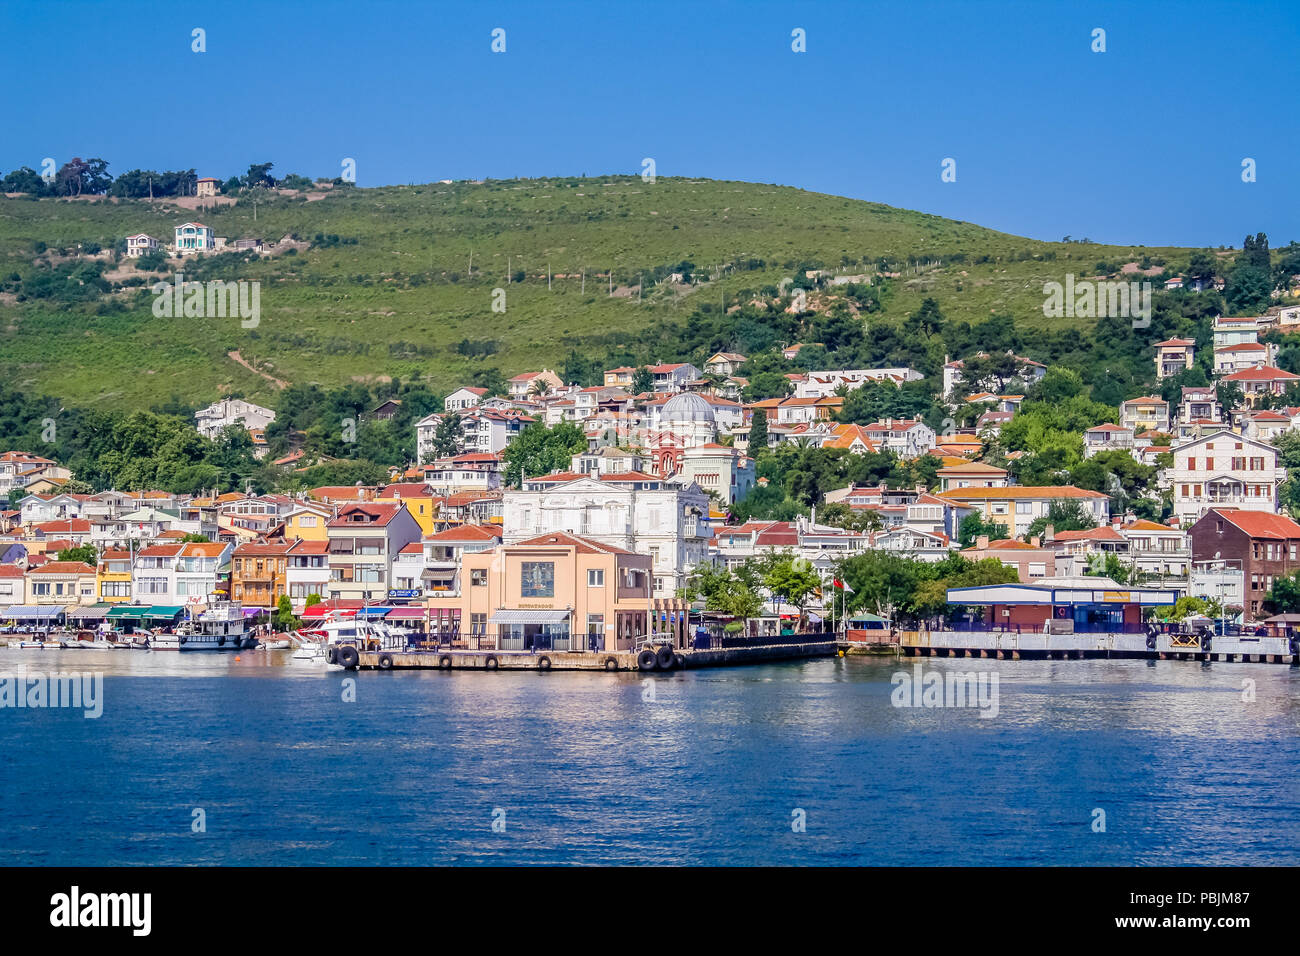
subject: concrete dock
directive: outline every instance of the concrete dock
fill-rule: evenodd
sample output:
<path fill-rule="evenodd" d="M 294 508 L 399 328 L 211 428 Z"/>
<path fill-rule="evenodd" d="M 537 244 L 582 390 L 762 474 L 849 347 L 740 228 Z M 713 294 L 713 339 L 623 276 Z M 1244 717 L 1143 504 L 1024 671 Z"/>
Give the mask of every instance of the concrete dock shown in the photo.
<path fill-rule="evenodd" d="M 909 631 L 900 633 L 899 650 L 904 657 L 977 657 L 1003 659 L 1146 659 L 1293 664 L 1300 663 L 1292 653 L 1289 641 L 1284 637 L 1211 636 L 1206 643 L 1195 637 L 1161 633 L 1149 638 L 1147 634 L 1085 633 L 1057 634 L 1000 632 Z"/>
<path fill-rule="evenodd" d="M 618 672 L 638 671 L 638 652 L 629 650 L 603 652 L 466 650 L 458 649 L 403 651 L 359 651 L 358 670 L 432 669 L 441 670 L 470 670 L 595 671 Z M 676 651 L 674 666 L 667 670 L 735 666 L 758 663 L 835 656 L 838 645 L 832 636 L 817 635 L 817 640 L 807 643 L 760 644 L 741 647 L 702 649 L 683 648 Z"/>

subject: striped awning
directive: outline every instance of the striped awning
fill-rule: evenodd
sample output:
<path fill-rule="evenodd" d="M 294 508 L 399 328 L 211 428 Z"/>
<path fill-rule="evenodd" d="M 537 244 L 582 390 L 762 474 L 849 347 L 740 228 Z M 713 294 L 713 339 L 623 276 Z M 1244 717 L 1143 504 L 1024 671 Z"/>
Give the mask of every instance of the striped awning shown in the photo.
<path fill-rule="evenodd" d="M 68 609 L 68 619 L 73 620 L 101 620 L 107 617 L 111 606 L 107 604 L 97 604 L 97 605 L 82 607 L 72 607 Z"/>
<path fill-rule="evenodd" d="M 569 610 L 544 610 L 504 609 L 498 611 L 489 619 L 489 623 L 502 624 L 534 624 L 559 623 L 567 621 L 570 615 Z"/>

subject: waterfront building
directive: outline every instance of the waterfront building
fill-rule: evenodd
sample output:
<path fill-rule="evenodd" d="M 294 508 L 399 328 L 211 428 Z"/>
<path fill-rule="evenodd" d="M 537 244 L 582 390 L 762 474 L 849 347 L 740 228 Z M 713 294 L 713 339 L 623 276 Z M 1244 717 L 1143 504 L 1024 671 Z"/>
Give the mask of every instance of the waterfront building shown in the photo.
<path fill-rule="evenodd" d="M 69 605 L 76 604 L 87 605 L 96 603 L 96 568 L 81 561 L 52 561 L 30 569 L 26 572 L 26 590 L 24 603 L 28 605 Z"/>
<path fill-rule="evenodd" d="M 327 523 L 330 575 L 328 598 L 332 599 L 381 601 L 387 598 L 395 558 L 404 547 L 421 539 L 422 528 L 403 503 L 356 502 L 342 506 L 335 517 Z"/>
<path fill-rule="evenodd" d="M 286 558 L 285 587 L 290 599 L 293 613 L 301 615 L 305 607 L 306 598 L 312 594 L 325 598 L 329 593 L 330 568 L 329 563 L 329 540 L 300 538 Z"/>
<path fill-rule="evenodd" d="M 1249 619 L 1258 619 L 1266 615 L 1263 605 L 1275 580 L 1300 570 L 1300 524 L 1286 516 L 1254 510 L 1222 507 L 1214 507 L 1206 511 L 1188 530 L 1192 561 L 1197 564 L 1221 563 L 1232 570 L 1240 570 L 1245 590 L 1243 611 Z"/>
<path fill-rule="evenodd" d="M 694 566 L 708 561 L 708 542 L 711 537 L 709 499 L 698 485 L 635 472 L 594 477 L 567 472 L 525 479 L 522 489 L 504 492 L 504 540 L 507 545 L 553 531 L 565 531 L 653 558 L 654 594 L 658 597 L 671 597 L 684 586 Z"/>
<path fill-rule="evenodd" d="M 527 538 L 492 549 L 462 554 L 463 583 L 460 590 L 430 597 L 426 602 L 432 631 L 453 632 L 455 642 L 504 650 L 630 650 L 638 636 L 648 633 L 652 583 L 651 558 L 591 538 L 558 531 Z"/>

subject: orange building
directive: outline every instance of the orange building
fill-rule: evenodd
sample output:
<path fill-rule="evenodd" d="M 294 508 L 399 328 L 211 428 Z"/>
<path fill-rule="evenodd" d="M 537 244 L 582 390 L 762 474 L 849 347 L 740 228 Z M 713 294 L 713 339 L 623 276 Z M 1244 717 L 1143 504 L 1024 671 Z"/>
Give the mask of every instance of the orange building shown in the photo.
<path fill-rule="evenodd" d="M 512 650 L 631 650 L 636 637 L 648 633 L 651 590 L 651 558 L 564 532 L 553 532 L 489 551 L 463 553 L 459 594 L 432 597 L 427 601 L 432 632 L 454 630 L 468 646 Z"/>
<path fill-rule="evenodd" d="M 238 545 L 233 552 L 231 578 L 231 599 L 247 606 L 274 609 L 277 605 L 280 597 L 288 594 L 286 572 L 290 553 L 301 543 L 296 540 L 285 544 L 251 543 Z"/>

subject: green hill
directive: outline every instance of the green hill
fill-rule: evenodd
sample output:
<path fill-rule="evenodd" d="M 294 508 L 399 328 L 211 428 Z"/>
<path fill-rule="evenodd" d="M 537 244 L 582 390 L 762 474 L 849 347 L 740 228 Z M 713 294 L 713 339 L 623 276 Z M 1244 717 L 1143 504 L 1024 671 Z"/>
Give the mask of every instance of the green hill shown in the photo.
<path fill-rule="evenodd" d="M 601 360 L 621 343 L 638 339 L 661 360 L 680 358 L 671 335 L 655 336 L 666 323 L 681 323 L 702 304 L 733 307 L 812 267 L 845 274 L 894 272 L 883 307 L 869 322 L 895 323 L 933 296 L 949 322 L 1012 314 L 1021 328 L 1059 331 L 1081 320 L 1043 318 L 1043 281 L 1094 275 L 1099 261 L 1118 265 L 1144 256 L 1177 271 L 1191 251 L 1035 241 L 921 213 L 785 187 L 726 181 L 597 177 L 332 190 L 319 200 L 284 195 L 198 212 L 162 201 L 0 198 L 0 374 L 10 386 L 60 396 L 68 405 L 113 401 L 147 408 L 174 394 L 189 402 L 206 402 L 229 390 L 265 402 L 277 391 L 270 379 L 335 386 L 389 375 L 447 390 L 489 367 L 507 376 L 530 368 L 559 367 L 574 350 Z M 184 261 L 188 278 L 261 281 L 261 317 L 257 329 L 243 329 L 235 319 L 156 318 L 147 285 L 172 274 L 137 272 L 127 259 L 115 264 L 107 252 L 135 232 L 169 240 L 174 226 L 194 218 L 228 239 L 299 237 L 304 243 L 292 252 L 248 262 L 231 255 Z M 692 285 L 661 281 L 685 262 L 694 268 Z M 491 310 L 495 288 L 506 289 L 506 312 Z M 105 249 L 95 258 L 77 254 L 78 245 Z M 235 351 L 263 375 L 229 357 Z"/>

